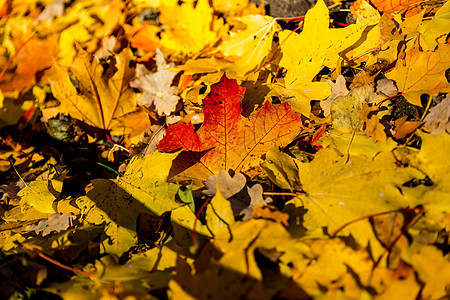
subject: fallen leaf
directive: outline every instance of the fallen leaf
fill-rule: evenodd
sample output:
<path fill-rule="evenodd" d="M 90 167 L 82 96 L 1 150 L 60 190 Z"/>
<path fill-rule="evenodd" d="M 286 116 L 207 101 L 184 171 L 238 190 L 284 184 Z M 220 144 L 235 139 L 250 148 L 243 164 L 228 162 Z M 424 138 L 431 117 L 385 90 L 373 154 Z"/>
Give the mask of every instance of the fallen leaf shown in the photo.
<path fill-rule="evenodd" d="M 367 137 L 372 137 L 373 141 L 376 142 L 380 142 L 384 143 L 387 141 L 387 137 L 385 132 L 385 128 L 383 124 L 381 124 L 379 119 L 376 115 L 372 115 L 368 121 L 366 123 L 366 131 Z"/>
<path fill-rule="evenodd" d="M 398 94 L 398 91 L 393 81 L 385 78 L 381 79 L 376 82 L 376 89 L 377 93 L 382 93 L 388 97 L 392 97 Z"/>
<path fill-rule="evenodd" d="M 146 51 L 156 52 L 157 49 L 161 47 L 160 38 L 156 35 L 162 30 L 161 27 L 149 24 L 140 24 L 141 27 L 135 34 L 132 39 L 131 44 L 132 48 L 137 48 Z"/>
<path fill-rule="evenodd" d="M 204 105 L 203 110 L 205 118 L 201 128 L 195 133 L 192 124 L 180 124 L 170 125 L 166 131 L 166 135 L 158 145 L 158 150 L 166 152 L 182 149 L 186 152 L 185 164 L 193 165 L 196 169 L 192 170 L 190 174 L 193 178 L 204 179 L 223 170 L 232 170 L 237 172 L 259 165 L 262 156 L 277 142 L 284 146 L 291 141 L 301 129 L 302 125 L 300 115 L 292 111 L 287 103 L 279 105 L 274 105 L 269 102 L 265 103 L 262 108 L 250 115 L 249 120 L 241 115 L 242 107 L 241 107 L 244 91 L 235 81 L 224 77 L 221 82 L 213 86 L 210 94 L 203 101 Z M 182 167 L 181 162 L 176 162 Z"/>
<path fill-rule="evenodd" d="M 379 10 L 388 14 L 405 12 L 408 17 L 421 12 L 420 5 L 415 0 L 372 0 L 371 3 Z"/>
<path fill-rule="evenodd" d="M 73 221 L 78 218 L 70 213 L 61 214 L 59 213 L 55 213 L 45 220 L 41 220 L 38 224 L 34 225 L 30 225 L 26 227 L 25 231 L 30 232 L 34 231 L 37 234 L 42 234 L 42 236 L 46 236 L 52 232 L 59 232 L 63 230 L 67 230 L 68 228 L 73 226 Z"/>
<path fill-rule="evenodd" d="M 398 144 L 391 139 L 388 139 L 386 143 L 376 143 L 371 139 L 367 138 L 365 133 L 361 132 L 356 132 L 353 136 L 353 133 L 343 133 L 334 129 L 329 129 L 325 136 L 319 139 L 317 143 L 325 147 L 329 147 L 337 150 L 342 155 L 349 153 L 351 155 L 364 155 L 370 158 L 372 158 L 377 154 L 382 151 L 390 151 L 394 149 Z"/>
<path fill-rule="evenodd" d="M 63 182 L 61 178 L 61 180 L 38 180 L 30 182 L 22 189 L 18 192 L 17 196 L 21 197 L 20 203 L 21 207 L 28 205 L 32 206 L 41 212 L 46 213 L 54 213 L 56 206 L 53 206 L 53 204 L 62 189 Z"/>
<path fill-rule="evenodd" d="M 299 176 L 306 195 L 297 196 L 309 212 L 304 216 L 304 227 L 310 231 L 320 226 L 327 226 L 330 233 L 350 221 L 378 213 L 410 206 L 409 200 L 402 196 L 401 190 L 404 183 L 414 178 L 421 178 L 421 172 L 413 168 L 405 168 L 397 166 L 395 159 L 390 152 L 381 152 L 372 159 L 362 155 L 354 156 L 339 156 L 334 149 L 322 149 L 316 155 L 312 162 L 299 164 Z M 354 232 L 354 236 L 360 245 L 366 246 L 370 239 L 373 252 L 377 242 L 367 220 L 362 220 L 343 229 L 342 233 L 349 232 Z M 382 253 L 382 248 L 375 251 L 381 251 L 375 257 Z"/>
<path fill-rule="evenodd" d="M 374 297 L 375 300 L 379 300 L 402 299 L 414 299 L 419 292 L 421 288 L 414 275 L 410 275 L 406 278 L 398 280 L 394 280 L 387 290 L 381 295 Z"/>
<path fill-rule="evenodd" d="M 279 66 L 288 70 L 284 79 L 284 93 L 291 99 L 287 101 L 295 108 L 306 116 L 309 116 L 309 100 L 322 100 L 330 95 L 330 86 L 325 82 L 312 82 L 323 67 L 335 68 L 339 58 L 339 53 L 353 44 L 360 38 L 363 31 L 366 25 L 351 25 L 347 27 L 338 29 L 329 29 L 329 15 L 328 10 L 324 2 L 320 0 L 314 7 L 307 12 L 303 30 L 300 34 L 294 33 L 289 30 L 284 30 L 279 33 L 279 39 L 284 42 L 281 46 L 282 57 L 280 61 Z M 306 48 L 298 45 L 308 45 Z"/>
<path fill-rule="evenodd" d="M 51 22 L 54 18 L 63 16 L 64 8 L 65 4 L 69 2 L 69 0 L 54 0 L 54 1 L 47 5 L 45 8 L 39 15 L 36 19 L 36 21 L 42 21 Z"/>
<path fill-rule="evenodd" d="M 445 2 L 443 6 L 439 9 L 431 19 L 432 20 L 425 20 L 417 29 L 420 34 L 420 39 L 423 39 L 428 48 L 427 50 L 434 51 L 438 44 L 444 44 L 449 31 L 450 25 L 450 19 L 449 15 L 450 11 L 450 2 Z"/>
<path fill-rule="evenodd" d="M 137 110 L 137 99 L 138 97 L 128 85 L 130 81 L 134 76 L 134 69 L 130 67 L 130 62 L 132 54 L 130 49 L 124 49 L 121 53 L 114 57 L 115 63 L 116 72 L 111 76 L 104 72 L 103 68 L 97 59 L 92 56 L 78 46 L 79 53 L 70 69 L 76 80 L 77 87 L 75 87 L 70 78 L 68 70 L 58 65 L 56 67 L 59 79 L 51 82 L 52 93 L 62 104 L 55 110 L 44 110 L 44 115 L 51 117 L 56 113 L 66 113 L 91 125 L 103 129 L 116 131 L 111 125 L 113 121 L 122 117 L 127 118 L 129 113 L 132 113 Z M 119 128 L 119 134 L 124 132 Z M 129 115 L 133 119 L 133 115 Z"/>
<path fill-rule="evenodd" d="M 358 276 L 359 284 L 368 285 L 371 278 L 373 263 L 369 258 L 367 252 L 360 248 L 353 249 L 345 245 L 343 241 L 338 239 L 326 240 L 315 239 L 317 240 L 303 240 L 310 248 L 309 258 L 314 262 L 308 265 L 304 270 L 300 270 L 294 276 L 294 281 L 300 284 L 303 289 L 310 295 L 321 295 L 321 286 L 330 286 L 330 282 L 334 282 L 339 286 L 343 287 L 345 275 L 349 268 Z"/>
<path fill-rule="evenodd" d="M 417 121 L 406 121 L 408 117 L 409 116 L 405 116 L 395 121 L 394 122 L 395 129 L 394 127 L 395 134 L 392 136 L 396 139 L 401 139 L 414 132 L 419 126 L 423 124 L 423 122 Z"/>
<path fill-rule="evenodd" d="M 425 283 L 425 285 L 421 293 L 422 297 L 426 299 L 438 299 L 445 296 L 447 294 L 447 290 L 450 285 L 450 262 L 443 256 L 442 252 L 435 247 L 436 246 L 425 246 L 417 253 L 411 257 L 411 264 L 418 273 L 420 280 Z"/>
<path fill-rule="evenodd" d="M 256 205 L 253 209 L 251 216 L 253 218 L 257 219 L 261 218 L 262 219 L 271 220 L 279 223 L 285 226 L 286 227 L 288 227 L 289 214 L 278 211 L 275 207 L 270 206 L 266 205 Z"/>
<path fill-rule="evenodd" d="M 235 221 L 233 211 L 232 211 L 230 202 L 222 195 L 220 189 L 219 184 L 217 184 L 217 191 L 208 206 L 206 210 L 206 217 L 205 217 L 208 227 L 214 235 L 219 234 L 223 229 L 228 228 L 233 225 Z"/>
<path fill-rule="evenodd" d="M 229 1 L 219 0 L 214 0 L 212 1 L 214 10 L 222 13 L 233 14 L 234 14 L 245 8 L 249 5 L 249 0 L 233 0 Z"/>
<path fill-rule="evenodd" d="M 447 171 L 450 167 L 450 163 L 445 159 L 450 145 L 450 135 L 445 132 L 438 134 L 427 134 L 419 130 L 417 133 L 421 139 L 422 143 L 420 151 L 405 151 L 403 147 L 394 152 L 397 157 L 403 157 L 403 153 L 407 153 L 406 154 L 408 164 L 416 168 L 422 172 L 422 175 L 416 176 L 417 179 L 422 179 L 426 176 L 431 180 L 427 183 L 413 187 L 405 188 L 403 192 L 407 198 L 411 201 L 412 206 L 422 205 L 425 209 L 427 219 L 432 222 L 443 228 L 446 214 L 450 211 L 450 177 Z"/>
<path fill-rule="evenodd" d="M 300 181 L 298 173 L 298 167 L 295 159 L 292 157 L 280 151 L 279 147 L 275 146 L 267 152 L 265 161 L 261 165 L 264 170 L 265 170 L 271 181 L 283 189 L 287 189 L 292 191 L 301 189 Z"/>
<path fill-rule="evenodd" d="M 138 88 L 144 92 L 137 102 L 140 104 L 152 108 L 154 107 L 160 116 L 164 115 L 169 116 L 175 109 L 180 97 L 176 95 L 178 90 L 178 88 L 172 85 L 173 78 L 179 73 L 168 69 L 174 66 L 174 63 L 166 64 L 162 52 L 158 49 L 156 49 L 156 63 L 158 70 L 156 73 L 151 73 L 144 65 L 140 64 L 137 66 L 136 75 L 136 79 L 129 83 L 131 87 Z"/>
<path fill-rule="evenodd" d="M 247 187 L 247 192 L 250 198 L 250 201 L 244 208 L 236 209 L 241 203 L 235 203 L 238 201 L 233 201 L 234 199 L 230 199 L 233 208 L 236 215 L 242 216 L 242 221 L 249 220 L 253 212 L 254 208 L 258 205 L 265 205 L 270 204 L 274 201 L 268 196 L 265 200 L 263 197 L 263 187 L 259 184 L 255 184 L 251 188 Z"/>
<path fill-rule="evenodd" d="M 217 34 L 217 27 L 221 26 L 220 21 L 213 16 L 213 9 L 209 4 L 209 0 L 201 0 L 195 5 L 189 2 L 178 4 L 178 1 L 171 0 L 169 1 L 163 1 L 160 6 L 161 12 L 159 19 L 165 29 L 162 34 L 161 43 L 164 47 L 176 53 L 186 54 L 192 56 L 198 53 L 213 43 L 218 39 Z"/>
<path fill-rule="evenodd" d="M 44 39 L 34 36 L 29 33 L 19 32 L 12 32 L 12 37 L 17 53 L 16 57 L 13 61 L 16 66 L 13 70 L 13 72 L 6 72 L 1 80 L 0 87 L 3 92 L 14 91 L 25 91 L 37 83 L 36 76 L 39 71 L 47 71 L 53 64 L 53 58 L 58 52 L 57 35 L 50 35 Z M 39 48 L 39 52 L 35 50 Z"/>
<path fill-rule="evenodd" d="M 450 96 L 445 97 L 440 103 L 430 109 L 427 115 L 424 120 L 426 128 L 433 134 L 439 134 L 445 130 L 448 133 L 450 133 Z"/>
<path fill-rule="evenodd" d="M 226 170 L 221 170 L 218 175 L 212 175 L 205 181 L 205 185 L 208 189 L 201 192 L 206 195 L 212 196 L 216 195 L 217 186 L 220 188 L 221 194 L 225 198 L 229 198 L 241 191 L 245 186 L 247 181 L 244 175 L 240 173 L 236 173 L 232 179 Z"/>
<path fill-rule="evenodd" d="M 24 182 L 23 181 L 19 181 L 17 182 L 13 182 L 8 185 L 1 185 L 0 188 L 0 192 L 3 194 L 1 198 L 0 199 L 3 200 L 9 198 L 14 198 L 21 189 L 22 189 L 26 186 Z"/>
<path fill-rule="evenodd" d="M 349 92 L 349 91 L 346 86 L 346 81 L 344 76 L 340 75 L 336 78 L 336 82 L 334 83 L 330 80 L 327 81 L 331 88 L 331 94 L 327 99 L 320 102 L 320 106 L 324 111 L 324 115 L 326 116 L 330 115 L 331 111 L 331 107 L 332 103 L 336 98 L 346 96 Z"/>
<path fill-rule="evenodd" d="M 448 68 L 450 61 L 450 45 L 446 44 L 440 44 L 435 52 L 424 52 L 420 51 L 417 45 L 406 52 L 406 57 L 397 61 L 394 69 L 390 72 L 386 73 L 386 77 L 395 81 L 398 89 L 407 100 L 413 105 L 421 106 L 420 95 L 427 94 L 434 97 L 440 93 L 450 92 L 450 84 L 445 77 L 445 73 Z"/>
<path fill-rule="evenodd" d="M 217 51 L 223 54 L 227 60 L 231 60 L 234 64 L 230 64 L 224 69 L 228 78 L 236 78 L 243 79 L 247 76 L 255 76 L 260 69 L 265 63 L 268 55 L 272 48 L 272 42 L 274 33 L 279 31 L 280 27 L 273 18 L 269 16 L 253 15 L 244 16 L 244 17 L 230 19 L 226 20 L 238 28 L 245 28 L 229 34 L 231 38 L 227 39 L 218 46 Z"/>
<path fill-rule="evenodd" d="M 381 18 L 380 13 L 371 5 L 366 0 L 359 0 L 352 3 L 350 9 L 357 24 L 363 24 L 367 25 L 363 32 L 359 41 L 344 51 L 345 57 L 349 59 L 350 64 L 354 63 L 358 64 L 362 62 L 367 62 L 370 58 L 371 51 L 378 48 L 382 43 L 381 38 L 381 29 L 379 25 Z"/>

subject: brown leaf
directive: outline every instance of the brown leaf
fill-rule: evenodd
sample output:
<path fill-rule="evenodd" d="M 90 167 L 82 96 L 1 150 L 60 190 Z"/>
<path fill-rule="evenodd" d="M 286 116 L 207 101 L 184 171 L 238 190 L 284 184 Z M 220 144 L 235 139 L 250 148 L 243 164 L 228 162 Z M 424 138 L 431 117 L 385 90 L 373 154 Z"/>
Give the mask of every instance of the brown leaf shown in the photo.
<path fill-rule="evenodd" d="M 408 116 L 404 116 L 394 122 L 395 128 L 395 134 L 392 136 L 396 139 L 400 139 L 404 138 L 408 135 L 416 130 L 423 122 L 417 121 L 407 121 L 405 120 L 409 117 Z"/>

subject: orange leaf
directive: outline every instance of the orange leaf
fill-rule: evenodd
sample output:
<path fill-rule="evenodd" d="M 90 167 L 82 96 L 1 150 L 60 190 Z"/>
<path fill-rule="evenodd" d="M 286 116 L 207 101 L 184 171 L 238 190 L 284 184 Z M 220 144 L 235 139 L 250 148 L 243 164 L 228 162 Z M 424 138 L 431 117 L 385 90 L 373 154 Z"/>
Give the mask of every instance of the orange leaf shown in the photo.
<path fill-rule="evenodd" d="M 136 34 L 133 37 L 131 46 L 135 48 L 141 49 L 145 51 L 150 51 L 155 52 L 160 46 L 160 40 L 157 35 L 162 29 L 158 26 L 146 24 L 141 24 L 142 28 L 138 30 Z"/>
<path fill-rule="evenodd" d="M 239 86 L 236 81 L 223 77 L 219 83 L 213 86 L 211 92 L 204 100 L 204 122 L 201 128 L 195 133 L 193 124 L 180 124 L 170 125 L 166 131 L 166 135 L 158 145 L 158 149 L 164 152 L 173 151 L 181 148 L 185 151 L 184 155 L 180 155 L 182 159 L 175 168 L 188 171 L 185 175 L 200 179 L 204 179 L 213 174 L 217 174 L 221 170 L 233 170 L 237 173 L 241 170 L 246 170 L 259 165 L 262 156 L 278 141 L 283 147 L 292 141 L 302 128 L 301 115 L 291 110 L 290 104 L 285 103 L 276 105 L 266 102 L 261 109 L 251 114 L 249 120 L 241 115 L 242 109 L 241 103 L 245 89 Z M 186 169 L 194 167 L 191 172 Z"/>
<path fill-rule="evenodd" d="M 406 121 L 408 117 L 409 116 L 405 116 L 395 121 L 394 120 L 395 130 L 395 134 L 392 136 L 396 139 L 400 139 L 404 138 L 408 135 L 416 130 L 423 122 L 419 121 Z"/>
<path fill-rule="evenodd" d="M 372 0 L 371 2 L 378 10 L 383 12 L 390 13 L 407 12 L 405 17 L 409 17 L 418 13 L 421 12 L 421 1 L 415 0 Z"/>
<path fill-rule="evenodd" d="M 16 66 L 13 72 L 7 71 L 1 80 L 0 88 L 3 92 L 14 91 L 21 91 L 29 88 L 36 83 L 36 76 L 39 71 L 43 71 L 51 67 L 53 63 L 53 57 L 56 56 L 58 49 L 58 37 L 55 35 L 50 36 L 45 39 L 40 39 L 36 36 L 31 38 L 25 34 L 22 33 L 17 36 L 13 34 L 13 38 L 16 49 L 17 49 L 16 56 L 13 61 Z"/>

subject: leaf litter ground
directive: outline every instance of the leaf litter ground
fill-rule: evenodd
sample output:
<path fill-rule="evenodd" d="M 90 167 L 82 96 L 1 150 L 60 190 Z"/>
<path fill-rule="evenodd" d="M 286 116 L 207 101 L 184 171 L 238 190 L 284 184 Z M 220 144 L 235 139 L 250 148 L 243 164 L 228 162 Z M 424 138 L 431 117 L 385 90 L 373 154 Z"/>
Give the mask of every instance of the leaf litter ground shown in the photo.
<path fill-rule="evenodd" d="M 246 1 L 95 1 L 1 1 L 0 112 L 0 181 L 0 294 L 2 299 L 28 298 L 97 299 L 237 299 L 309 299 L 314 298 L 365 299 L 442 299 L 450 297 L 450 185 L 448 156 L 450 147 L 449 17 L 450 2 L 382 1 L 317 2 L 303 17 L 275 18 L 265 15 L 265 8 Z"/>

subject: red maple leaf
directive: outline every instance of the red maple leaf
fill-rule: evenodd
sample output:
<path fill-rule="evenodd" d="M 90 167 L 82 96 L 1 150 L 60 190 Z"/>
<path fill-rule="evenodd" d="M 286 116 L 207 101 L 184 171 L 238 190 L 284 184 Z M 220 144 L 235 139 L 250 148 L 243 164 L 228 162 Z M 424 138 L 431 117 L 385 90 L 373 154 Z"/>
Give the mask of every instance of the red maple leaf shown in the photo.
<path fill-rule="evenodd" d="M 268 101 L 258 110 L 252 113 L 248 119 L 241 115 L 242 109 L 242 102 L 245 89 L 239 86 L 234 79 L 229 79 L 224 76 L 221 81 L 213 86 L 210 93 L 203 101 L 204 122 L 197 132 L 192 124 L 179 124 L 171 125 L 167 128 L 165 137 L 159 142 L 158 149 L 164 152 L 168 152 L 180 149 L 187 151 L 181 154 L 178 160 L 174 161 L 174 167 L 179 170 L 191 170 L 184 175 L 200 179 L 204 179 L 213 174 L 218 174 L 220 170 L 232 170 L 236 172 L 258 166 L 261 161 L 261 156 L 267 152 L 278 141 L 281 146 L 285 146 L 295 138 L 302 128 L 301 114 L 293 111 L 288 103 L 274 105 Z"/>

